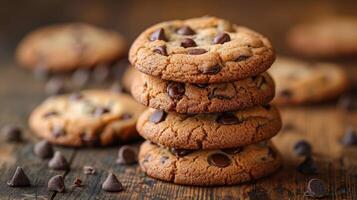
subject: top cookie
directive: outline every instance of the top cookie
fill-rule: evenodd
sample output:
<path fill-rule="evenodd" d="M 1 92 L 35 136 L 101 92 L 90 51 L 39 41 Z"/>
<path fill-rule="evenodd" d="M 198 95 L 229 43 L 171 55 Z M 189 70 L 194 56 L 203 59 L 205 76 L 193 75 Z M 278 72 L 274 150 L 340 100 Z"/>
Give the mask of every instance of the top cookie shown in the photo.
<path fill-rule="evenodd" d="M 158 76 L 162 79 L 180 82 L 199 83 L 210 83 L 229 82 L 238 80 L 253 76 L 267 70 L 275 60 L 275 54 L 269 41 L 261 35 L 247 28 L 233 24 L 225 20 L 213 17 L 202 17 L 180 21 L 179 20 L 164 22 L 151 27 L 142 33 L 136 40 L 131 47 L 129 54 L 129 59 L 133 66 L 145 73 L 154 76 Z"/>
<path fill-rule="evenodd" d="M 41 67 L 55 72 L 62 71 L 69 71 L 80 67 L 85 68 L 92 67 L 97 64 L 109 64 L 125 54 L 126 52 L 126 44 L 124 38 L 119 34 L 112 31 L 106 30 L 86 24 L 80 23 L 72 23 L 68 24 L 54 25 L 38 29 L 32 32 L 25 37 L 18 46 L 16 54 L 17 60 L 24 67 L 32 69 Z"/>

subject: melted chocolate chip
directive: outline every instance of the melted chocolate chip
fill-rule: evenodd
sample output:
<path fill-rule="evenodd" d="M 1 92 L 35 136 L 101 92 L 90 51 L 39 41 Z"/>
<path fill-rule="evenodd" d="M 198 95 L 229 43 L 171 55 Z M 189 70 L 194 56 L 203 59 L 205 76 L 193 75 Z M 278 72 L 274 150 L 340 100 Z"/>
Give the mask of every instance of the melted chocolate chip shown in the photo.
<path fill-rule="evenodd" d="M 219 115 L 216 120 L 217 122 L 217 123 L 225 125 L 229 125 L 238 124 L 240 121 L 239 120 L 234 114 L 230 113 L 223 113 Z"/>
<path fill-rule="evenodd" d="M 305 196 L 315 198 L 321 198 L 327 196 L 328 193 L 326 188 L 326 184 L 321 180 L 317 178 L 312 178 L 314 179 L 310 179 L 307 186 L 307 190 L 304 194 Z"/>
<path fill-rule="evenodd" d="M 234 60 L 237 62 L 243 61 L 249 58 L 251 56 L 241 55 L 239 57 Z"/>
<path fill-rule="evenodd" d="M 202 72 L 204 74 L 213 74 L 211 75 L 219 73 L 221 69 L 221 66 L 219 65 L 213 65 L 215 66 L 211 66 L 203 69 Z"/>
<path fill-rule="evenodd" d="M 55 126 L 53 127 L 51 132 L 53 136 L 57 138 L 65 135 L 66 133 L 62 126 Z"/>
<path fill-rule="evenodd" d="M 122 185 L 117 178 L 113 173 L 109 173 L 105 181 L 103 182 L 102 187 L 103 190 L 109 192 L 119 192 L 123 190 L 123 186 Z"/>
<path fill-rule="evenodd" d="M 180 100 L 183 96 L 185 92 L 185 85 L 182 83 L 174 82 L 170 82 L 167 86 L 167 92 L 170 97 L 171 98 L 175 100 Z"/>
<path fill-rule="evenodd" d="M 82 181 L 81 179 L 77 177 L 77 179 L 76 177 L 74 181 L 73 182 L 73 186 L 76 187 L 82 187 L 83 186 Z"/>
<path fill-rule="evenodd" d="M 213 153 L 208 156 L 207 160 L 210 165 L 222 168 L 229 166 L 231 162 L 230 158 L 225 154 L 221 153 Z"/>
<path fill-rule="evenodd" d="M 231 148 L 221 149 L 222 151 L 228 154 L 235 154 L 239 153 L 243 151 L 243 147 L 238 147 L 236 148 Z"/>
<path fill-rule="evenodd" d="M 154 49 L 153 52 L 160 54 L 164 56 L 167 56 L 168 55 L 166 46 L 164 45 L 162 46 L 160 46 Z"/>
<path fill-rule="evenodd" d="M 295 153 L 300 156 L 307 156 L 311 155 L 311 149 L 312 149 L 310 144 L 306 141 L 305 140 L 301 140 L 296 143 L 295 142 L 294 149 Z"/>
<path fill-rule="evenodd" d="M 224 44 L 225 42 L 229 42 L 231 39 L 229 35 L 230 34 L 225 33 L 221 33 L 219 34 L 213 39 L 213 43 L 216 44 Z"/>
<path fill-rule="evenodd" d="M 164 29 L 162 28 L 158 29 L 157 31 L 153 32 L 150 38 L 151 41 L 160 40 L 167 41 L 167 40 Z"/>
<path fill-rule="evenodd" d="M 207 50 L 200 48 L 196 48 L 194 49 L 188 49 L 187 51 L 189 55 L 199 55 L 203 54 L 207 52 Z"/>
<path fill-rule="evenodd" d="M 181 43 L 181 47 L 187 48 L 192 47 L 196 47 L 197 45 L 194 40 L 193 40 L 189 38 L 186 38 L 182 40 Z"/>
<path fill-rule="evenodd" d="M 131 146 L 127 145 L 125 145 L 121 147 L 118 152 L 118 157 L 116 161 L 116 163 L 120 164 L 124 164 L 128 165 L 129 164 L 133 164 L 137 162 L 137 152 L 135 148 Z"/>
<path fill-rule="evenodd" d="M 57 175 L 53 177 L 48 181 L 48 190 L 62 193 L 66 190 L 65 189 L 64 180 L 62 175 Z"/>
<path fill-rule="evenodd" d="M 172 148 L 170 149 L 171 153 L 172 153 L 176 156 L 178 157 L 182 157 L 189 154 L 193 152 L 195 150 L 184 149 L 180 149 Z"/>
<path fill-rule="evenodd" d="M 182 35 L 193 35 L 197 33 L 193 30 L 193 29 L 188 26 L 184 26 L 182 27 L 178 29 L 177 29 L 176 33 Z"/>
<path fill-rule="evenodd" d="M 17 168 L 12 178 L 6 183 L 11 187 L 19 187 L 30 186 L 30 181 L 29 179 L 21 167 L 17 167 Z"/>
<path fill-rule="evenodd" d="M 156 124 L 161 122 L 165 120 L 166 116 L 166 113 L 164 111 L 160 110 L 156 110 L 156 111 L 152 113 L 149 119 L 149 121 L 154 123 Z"/>

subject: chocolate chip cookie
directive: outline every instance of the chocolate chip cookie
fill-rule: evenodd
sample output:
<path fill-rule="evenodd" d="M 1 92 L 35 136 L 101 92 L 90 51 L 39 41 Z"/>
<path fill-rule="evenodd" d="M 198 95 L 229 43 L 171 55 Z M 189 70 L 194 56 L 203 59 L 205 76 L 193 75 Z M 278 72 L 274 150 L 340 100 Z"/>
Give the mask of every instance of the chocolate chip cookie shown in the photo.
<path fill-rule="evenodd" d="M 139 154 L 139 162 L 142 170 L 148 175 L 155 178 L 166 181 L 173 182 L 178 184 L 204 186 L 219 185 L 229 185 L 236 184 L 256 179 L 270 174 L 276 171 L 281 166 L 281 157 L 270 142 L 265 142 L 234 149 L 219 149 L 215 150 L 181 151 L 170 150 L 166 148 L 160 147 L 146 140 L 141 147 Z"/>
<path fill-rule="evenodd" d="M 270 42 L 263 36 L 245 27 L 235 25 L 225 20 L 214 17 L 202 17 L 185 20 L 178 20 L 163 22 L 153 26 L 144 31 L 135 41 L 131 47 L 129 54 L 129 59 L 132 65 L 144 73 L 166 80 L 170 80 L 179 82 L 200 83 L 208 83 L 229 82 L 257 75 L 267 70 L 275 60 L 275 54 Z"/>
<path fill-rule="evenodd" d="M 196 84 L 182 83 L 170 81 L 165 81 L 157 77 L 150 76 L 143 74 L 141 78 L 137 78 L 132 84 L 132 93 L 135 99 L 145 105 L 154 108 L 167 111 L 172 111 L 180 113 L 200 113 L 223 112 L 246 108 L 256 105 L 263 105 L 271 101 L 274 96 L 275 91 L 274 87 L 274 83 L 271 77 L 267 73 L 263 73 L 256 76 L 233 82 L 216 84 Z"/>
<path fill-rule="evenodd" d="M 158 144 L 168 147 L 182 149 L 209 149 L 230 148 L 247 145 L 271 138 L 277 134 L 281 127 L 281 119 L 278 110 L 272 106 L 268 105 L 266 106 L 259 106 L 233 112 L 205 114 L 189 115 L 174 113 L 166 113 L 163 111 L 153 109 L 149 109 L 140 116 L 137 125 L 137 129 L 140 135 L 146 139 Z"/>
<path fill-rule="evenodd" d="M 30 69 L 41 68 L 56 72 L 63 71 L 70 71 L 79 68 L 88 68 L 93 67 L 98 64 L 110 64 L 125 54 L 127 49 L 126 43 L 123 37 L 115 32 L 86 24 L 80 23 L 71 23 L 67 24 L 61 24 L 40 28 L 30 33 L 22 40 L 17 49 L 16 56 L 18 63 L 22 66 Z"/>
<path fill-rule="evenodd" d="M 109 145 L 115 143 L 124 143 L 139 138 L 135 128 L 136 122 L 139 116 L 145 108 L 141 105 L 135 102 L 130 96 L 123 94 L 119 94 L 103 90 L 87 90 L 80 93 L 52 97 L 48 99 L 36 108 L 32 113 L 29 119 L 29 124 L 33 132 L 40 137 L 45 139 L 53 143 L 68 146 L 76 146 Z"/>
<path fill-rule="evenodd" d="M 275 103 L 280 105 L 289 104 L 298 104 L 318 102 L 324 101 L 335 98 L 343 93 L 347 89 L 348 83 L 347 77 L 345 71 L 338 65 L 327 63 L 308 63 L 288 58 L 278 58 L 276 62 L 269 71 L 276 83 L 276 92 L 277 94 L 273 101 Z"/>

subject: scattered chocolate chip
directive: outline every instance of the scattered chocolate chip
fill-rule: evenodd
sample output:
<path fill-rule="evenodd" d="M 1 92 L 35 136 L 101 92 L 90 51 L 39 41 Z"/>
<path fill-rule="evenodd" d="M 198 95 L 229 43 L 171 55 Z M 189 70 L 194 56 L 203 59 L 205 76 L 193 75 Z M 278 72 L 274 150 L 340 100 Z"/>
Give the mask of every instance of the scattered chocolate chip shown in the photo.
<path fill-rule="evenodd" d="M 342 138 L 341 143 L 346 146 L 350 146 L 357 145 L 357 134 L 355 130 L 351 127 L 348 127 L 345 132 L 344 136 Z"/>
<path fill-rule="evenodd" d="M 128 113 L 125 113 L 121 115 L 120 119 L 123 120 L 127 120 L 132 118 L 133 117 L 132 114 Z"/>
<path fill-rule="evenodd" d="M 50 111 L 46 113 L 43 115 L 43 118 L 47 118 L 52 116 L 56 116 L 60 114 L 56 111 Z"/>
<path fill-rule="evenodd" d="M 10 142 L 20 142 L 22 139 L 22 130 L 18 127 L 14 125 L 5 125 L 1 130 L 2 135 L 5 141 Z"/>
<path fill-rule="evenodd" d="M 30 181 L 29 179 L 21 167 L 18 166 L 12 178 L 7 183 L 8 186 L 13 187 L 19 187 L 30 186 Z"/>
<path fill-rule="evenodd" d="M 119 82 L 114 82 L 111 87 L 110 89 L 112 92 L 119 93 L 123 93 L 124 90 L 122 86 Z"/>
<path fill-rule="evenodd" d="M 109 75 L 110 75 L 110 71 L 109 66 L 104 64 L 101 64 L 94 68 L 94 69 L 92 73 L 94 78 L 97 82 L 103 82 L 108 79 Z"/>
<path fill-rule="evenodd" d="M 90 78 L 90 71 L 85 69 L 77 69 L 72 75 L 72 76 L 71 80 L 74 85 L 75 86 L 81 88 L 85 87 L 85 86 L 88 82 Z"/>
<path fill-rule="evenodd" d="M 33 74 L 35 78 L 36 79 L 42 81 L 44 81 L 48 79 L 50 75 L 50 74 L 49 70 L 43 67 L 36 67 L 33 72 Z"/>
<path fill-rule="evenodd" d="M 180 157 L 182 157 L 189 154 L 193 152 L 195 150 L 183 149 L 170 148 L 171 154 L 172 152 L 175 156 Z"/>
<path fill-rule="evenodd" d="M 225 33 L 221 33 L 219 34 L 213 39 L 213 43 L 216 44 L 224 44 L 225 42 L 229 42 L 231 39 L 229 35 L 230 34 Z"/>
<path fill-rule="evenodd" d="M 105 181 L 103 182 L 102 187 L 103 190 L 109 192 L 119 192 L 123 190 L 123 186 L 122 185 L 117 178 L 113 173 L 109 173 Z"/>
<path fill-rule="evenodd" d="M 83 169 L 84 174 L 89 175 L 94 175 L 96 172 L 95 168 L 91 166 L 84 166 Z"/>
<path fill-rule="evenodd" d="M 171 98 L 175 100 L 180 100 L 183 96 L 185 92 L 185 84 L 183 83 L 174 82 L 170 82 L 169 84 L 168 82 L 167 88 L 167 92 L 170 97 Z"/>
<path fill-rule="evenodd" d="M 72 93 L 69 97 L 70 102 L 71 101 L 75 101 L 79 100 L 83 98 L 83 95 L 79 92 L 74 92 L 76 93 Z"/>
<path fill-rule="evenodd" d="M 313 175 L 317 174 L 317 170 L 318 171 L 315 163 L 311 156 L 307 156 L 303 162 L 297 167 L 297 169 L 300 173 L 308 175 Z"/>
<path fill-rule="evenodd" d="M 154 123 L 156 124 L 161 122 L 165 120 L 166 116 L 166 113 L 164 111 L 160 110 L 155 110 L 157 111 L 153 112 L 149 118 L 149 121 Z"/>
<path fill-rule="evenodd" d="M 152 41 L 159 40 L 167 41 L 167 40 L 164 29 L 162 28 L 159 29 L 151 34 L 150 40 Z"/>
<path fill-rule="evenodd" d="M 292 91 L 288 89 L 283 89 L 285 90 L 281 90 L 279 95 L 284 98 L 287 98 L 288 99 L 292 97 L 293 93 Z"/>
<path fill-rule="evenodd" d="M 192 47 L 196 47 L 197 45 L 194 40 L 193 40 L 189 38 L 184 38 L 181 42 L 181 47 L 187 48 Z"/>
<path fill-rule="evenodd" d="M 322 180 L 317 178 L 312 178 L 314 179 L 310 179 L 307 186 L 307 189 L 304 194 L 305 196 L 315 198 L 321 198 L 327 196 L 328 192 L 327 193 L 326 185 Z"/>
<path fill-rule="evenodd" d="M 240 55 L 239 57 L 234 60 L 237 62 L 238 62 L 246 60 L 251 56 L 244 55 Z"/>
<path fill-rule="evenodd" d="M 137 162 L 137 152 L 136 148 L 133 147 L 128 145 L 121 146 L 118 152 L 118 157 L 116 161 L 116 163 L 120 164 L 124 164 L 128 165 L 129 164 L 133 164 Z"/>
<path fill-rule="evenodd" d="M 310 144 L 306 141 L 305 140 L 301 140 L 297 142 L 296 142 L 294 146 L 295 155 L 296 153 L 299 156 L 310 156 L 311 154 L 312 148 Z"/>
<path fill-rule="evenodd" d="M 69 169 L 69 164 L 66 159 L 61 153 L 62 152 L 56 151 L 54 154 L 53 158 L 48 162 L 48 167 L 55 170 L 65 170 Z"/>
<path fill-rule="evenodd" d="M 76 177 L 74 181 L 73 182 L 73 186 L 76 187 L 82 187 L 83 186 L 82 181 L 81 179 L 77 177 L 77 179 Z"/>
<path fill-rule="evenodd" d="M 213 65 L 215 66 L 211 66 L 203 69 L 202 72 L 204 74 L 213 74 L 211 75 L 219 73 L 221 69 L 221 66 L 219 65 Z"/>
<path fill-rule="evenodd" d="M 184 26 L 182 27 L 178 29 L 177 29 L 176 33 L 182 35 L 193 35 L 197 33 L 193 30 L 193 29 L 188 26 Z"/>
<path fill-rule="evenodd" d="M 211 154 L 210 154 L 207 159 L 208 163 L 211 165 L 222 168 L 229 166 L 231 162 L 230 158 L 225 154 L 221 153 L 217 153 L 219 152 Z"/>
<path fill-rule="evenodd" d="M 243 151 L 243 147 L 239 147 L 235 148 L 231 148 L 221 149 L 222 151 L 228 154 L 237 154 Z"/>
<path fill-rule="evenodd" d="M 202 88 L 206 88 L 209 84 L 193 84 L 197 87 Z"/>
<path fill-rule="evenodd" d="M 169 157 L 167 156 L 162 156 L 160 159 L 160 163 L 163 164 L 166 162 L 167 159 L 168 161 Z"/>
<path fill-rule="evenodd" d="M 57 176 L 53 176 L 48 182 L 48 190 L 57 192 L 62 193 L 66 190 L 65 189 L 64 180 L 62 175 L 55 175 Z"/>
<path fill-rule="evenodd" d="M 217 123 L 225 125 L 229 125 L 238 124 L 240 121 L 239 120 L 234 114 L 230 113 L 223 113 L 219 115 L 218 114 L 217 120 L 216 118 Z"/>
<path fill-rule="evenodd" d="M 93 115 L 97 117 L 102 116 L 102 115 L 110 112 L 110 109 L 105 107 L 97 107 L 94 111 Z"/>
<path fill-rule="evenodd" d="M 51 158 L 53 155 L 53 148 L 51 143 L 50 143 L 46 140 L 41 140 L 41 141 L 36 144 L 35 143 L 34 149 L 34 153 L 39 157 L 44 159 L 45 158 Z"/>
<path fill-rule="evenodd" d="M 164 45 L 162 46 L 160 46 L 154 49 L 153 52 L 160 54 L 164 56 L 167 56 L 168 55 L 166 46 Z"/>
<path fill-rule="evenodd" d="M 199 55 L 203 54 L 207 52 L 207 50 L 200 48 L 195 48 L 193 49 L 188 49 L 187 51 L 189 55 Z"/>
<path fill-rule="evenodd" d="M 54 126 L 53 125 L 52 130 L 51 132 L 53 136 L 57 138 L 65 135 L 66 133 L 62 126 L 60 126 L 56 125 L 58 126 Z"/>

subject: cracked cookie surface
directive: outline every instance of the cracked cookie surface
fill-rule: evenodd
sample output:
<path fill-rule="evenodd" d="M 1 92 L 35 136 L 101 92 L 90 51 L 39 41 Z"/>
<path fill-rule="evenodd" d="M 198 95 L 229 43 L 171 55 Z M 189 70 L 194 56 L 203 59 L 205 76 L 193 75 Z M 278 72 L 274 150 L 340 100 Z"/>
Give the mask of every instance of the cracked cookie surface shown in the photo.
<path fill-rule="evenodd" d="M 223 113 L 202 114 L 192 115 L 187 115 L 175 113 L 166 113 L 159 122 L 152 119 L 158 111 L 154 109 L 148 109 L 138 118 L 137 129 L 140 135 L 146 139 L 158 144 L 168 147 L 180 149 L 208 149 L 231 148 L 247 145 L 271 138 L 276 135 L 282 126 L 279 112 L 275 107 L 268 105 L 264 107 L 260 106 L 254 107 L 247 109 L 233 112 Z"/>
<path fill-rule="evenodd" d="M 138 138 L 138 136 L 135 125 L 139 116 L 145 108 L 141 105 L 137 103 L 128 95 L 115 93 L 102 90 L 87 90 L 80 93 L 76 93 L 69 95 L 64 95 L 51 97 L 46 100 L 33 111 L 29 119 L 29 124 L 33 132 L 40 137 L 46 139 L 52 143 L 67 146 L 94 146 L 99 145 L 103 146 L 115 143 L 123 143 L 131 141 Z"/>
<path fill-rule="evenodd" d="M 275 86 L 271 77 L 267 73 L 263 73 L 256 76 L 229 83 L 211 84 L 198 84 L 182 83 L 162 80 L 157 77 L 155 77 L 143 74 L 132 83 L 132 94 L 136 100 L 146 106 L 157 109 L 164 110 L 168 112 L 189 113 L 200 113 L 223 112 L 241 109 L 254 106 L 255 105 L 265 105 L 273 99 L 275 92 Z"/>
<path fill-rule="evenodd" d="M 263 142 L 246 146 L 240 149 L 204 150 L 195 151 L 179 155 L 172 153 L 173 151 L 166 148 L 160 147 L 146 140 L 141 146 L 139 154 L 139 163 L 142 170 L 148 175 L 155 178 L 166 181 L 173 182 L 177 184 L 202 186 L 225 185 L 229 185 L 236 184 L 260 178 L 268 175 L 276 171 L 281 166 L 281 157 L 270 142 Z"/>
<path fill-rule="evenodd" d="M 17 60 L 22 66 L 30 69 L 39 68 L 44 68 L 50 71 L 68 71 L 80 68 L 88 68 L 93 67 L 98 64 L 110 64 L 125 54 L 127 50 L 126 42 L 122 36 L 115 32 L 86 24 L 80 23 L 72 23 L 68 24 L 61 24 L 44 27 L 36 30 L 27 35 L 18 46 L 16 54 Z"/>
<path fill-rule="evenodd" d="M 200 83 L 208 83 L 229 82 L 238 80 L 257 75 L 267 70 L 275 60 L 275 54 L 270 42 L 263 36 L 245 27 L 235 25 L 225 20 L 214 17 L 202 17 L 185 20 L 178 20 L 163 22 L 153 26 L 144 31 L 134 42 L 129 52 L 129 59 L 132 65 L 144 73 L 166 80 L 170 80 L 179 82 Z"/>

